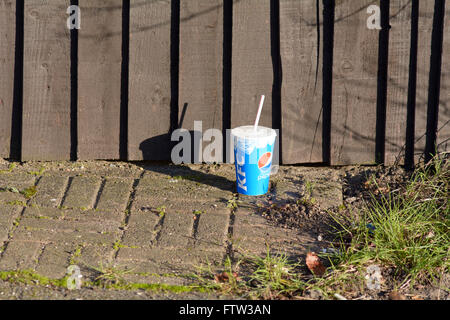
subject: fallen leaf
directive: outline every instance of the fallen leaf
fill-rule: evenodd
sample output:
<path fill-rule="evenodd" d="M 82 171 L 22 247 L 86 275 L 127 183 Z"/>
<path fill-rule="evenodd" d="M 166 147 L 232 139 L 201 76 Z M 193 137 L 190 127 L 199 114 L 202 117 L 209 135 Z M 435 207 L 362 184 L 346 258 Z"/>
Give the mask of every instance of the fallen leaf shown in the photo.
<path fill-rule="evenodd" d="M 380 187 L 379 186 L 378 191 L 384 194 L 386 194 L 390 192 L 390 190 L 389 186 L 385 187 Z"/>
<path fill-rule="evenodd" d="M 229 277 L 227 273 L 225 272 L 221 272 L 223 273 L 217 274 L 215 276 L 215 281 L 219 283 L 224 283 L 229 281 Z"/>
<path fill-rule="evenodd" d="M 434 232 L 432 231 L 430 231 L 426 236 L 426 237 L 424 238 L 429 239 L 434 237 Z"/>
<path fill-rule="evenodd" d="M 396 291 L 392 291 L 389 295 L 389 299 L 392 300 L 406 300 L 406 297 L 402 294 Z"/>
<path fill-rule="evenodd" d="M 306 264 L 309 270 L 316 276 L 322 276 L 325 272 L 326 268 L 325 267 L 320 260 L 316 253 L 312 252 L 308 252 L 306 258 Z"/>
<path fill-rule="evenodd" d="M 411 299 L 414 300 L 424 300 L 421 296 L 415 295 L 416 296 L 412 296 Z"/>
<path fill-rule="evenodd" d="M 215 281 L 219 283 L 224 283 L 229 282 L 230 278 L 228 273 L 227 272 L 223 272 L 219 274 L 216 274 L 215 277 Z M 240 281 L 240 279 L 237 273 L 235 272 L 233 272 L 232 275 L 237 281 Z"/>

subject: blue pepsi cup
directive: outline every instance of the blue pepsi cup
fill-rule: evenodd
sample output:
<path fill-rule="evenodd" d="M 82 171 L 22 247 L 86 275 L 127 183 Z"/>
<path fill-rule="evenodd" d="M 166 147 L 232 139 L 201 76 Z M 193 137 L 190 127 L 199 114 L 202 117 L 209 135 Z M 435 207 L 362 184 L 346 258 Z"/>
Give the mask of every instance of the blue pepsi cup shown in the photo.
<path fill-rule="evenodd" d="M 270 128 L 259 126 L 255 132 L 253 126 L 243 126 L 233 129 L 231 132 L 234 144 L 234 151 L 236 175 L 237 192 L 244 195 L 256 196 L 264 194 L 268 192 L 275 141 L 277 136 L 276 131 Z"/>

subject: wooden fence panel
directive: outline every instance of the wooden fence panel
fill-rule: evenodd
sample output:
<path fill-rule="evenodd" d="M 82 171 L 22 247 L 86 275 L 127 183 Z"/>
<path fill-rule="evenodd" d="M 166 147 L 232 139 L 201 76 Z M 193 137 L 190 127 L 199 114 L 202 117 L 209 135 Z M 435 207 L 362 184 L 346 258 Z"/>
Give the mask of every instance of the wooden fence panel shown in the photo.
<path fill-rule="evenodd" d="M 437 139 L 437 152 L 450 152 L 450 3 L 447 0 L 444 21 L 443 46 L 443 50 L 441 78 L 441 83 L 440 100 Z"/>
<path fill-rule="evenodd" d="M 185 0 L 181 2 L 180 23 L 180 54 L 179 87 L 179 121 L 182 127 L 188 130 L 194 130 L 194 121 L 202 121 L 203 131 L 212 128 L 222 130 L 222 88 L 223 32 L 223 0 Z M 202 159 L 200 154 L 193 159 Z M 210 142 L 204 142 L 205 146 Z"/>
<path fill-rule="evenodd" d="M 233 128 L 243 125 L 251 125 L 254 123 L 260 99 L 263 94 L 266 96 L 265 104 L 261 116 L 260 125 L 270 127 L 272 127 L 272 100 L 273 70 L 271 57 L 270 14 L 270 0 L 251 0 L 235 1 L 233 11 L 232 78 L 232 86 L 231 127 Z"/>
<path fill-rule="evenodd" d="M 322 14 L 323 10 L 322 1 L 308 0 L 304 1 L 290 0 L 280 0 L 280 41 L 283 76 L 282 97 L 282 112 L 283 146 L 282 155 L 283 163 L 306 163 L 323 162 L 322 151 L 322 73 L 323 23 Z M 315 7 L 318 3 L 319 8 Z"/>
<path fill-rule="evenodd" d="M 426 140 L 427 117 L 428 101 L 429 78 L 430 68 L 431 42 L 433 25 L 434 5 L 435 1 L 419 1 L 419 15 L 418 50 L 417 57 L 418 61 L 417 72 L 416 108 L 415 115 L 415 146 L 414 151 L 416 163 L 424 160 L 424 156 Z"/>
<path fill-rule="evenodd" d="M 10 0 L 0 0 L 0 157 L 9 158 L 10 152 L 11 126 L 14 85 L 14 71 L 15 25 L 16 1 Z"/>
<path fill-rule="evenodd" d="M 66 11 L 70 3 L 70 0 L 25 0 L 24 25 L 24 64 L 23 91 L 22 160 L 64 160 L 70 158 L 70 31 L 66 25 L 67 16 Z"/>
<path fill-rule="evenodd" d="M 94 1 L 80 0 L 80 7 L 82 14 L 81 27 L 79 31 L 78 80 L 78 159 L 119 159 L 121 75 L 122 47 L 122 0 L 98 0 Z"/>
<path fill-rule="evenodd" d="M 445 0 L 426 1 L 390 0 L 389 52 L 385 52 L 388 34 L 367 28 L 368 5 L 387 5 L 379 0 L 342 0 L 338 1 L 292 0 L 203 0 L 164 1 L 122 0 L 79 0 L 81 11 L 81 28 L 78 33 L 78 56 L 71 51 L 77 47 L 66 24 L 69 0 L 0 0 L 0 157 L 11 157 L 23 160 L 68 160 L 75 148 L 79 159 L 124 159 L 126 154 L 129 160 L 170 160 L 170 131 L 177 119 L 182 128 L 194 130 L 194 120 L 202 121 L 203 129 L 253 125 L 261 94 L 267 96 L 260 124 L 269 127 L 281 125 L 283 164 L 329 162 L 333 165 L 372 164 L 377 159 L 376 151 L 382 152 L 383 123 L 386 119 L 384 164 L 410 164 L 410 152 L 405 163 L 405 143 L 417 163 L 424 158 L 425 149 L 436 143 L 438 152 L 448 152 L 450 135 L 450 6 L 448 2 L 443 21 L 442 64 L 439 68 L 441 15 Z M 415 38 L 417 27 L 417 72 L 413 69 L 415 57 L 411 42 Z M 334 40 L 331 44 L 331 7 L 335 3 Z M 384 73 L 387 58 L 386 112 L 384 114 Z M 70 86 L 78 80 L 76 98 Z M 323 53 L 325 48 L 332 47 L 333 57 Z M 439 69 L 441 98 L 437 101 Z M 439 102 L 438 119 L 434 109 Z M 322 89 L 332 86 L 332 92 Z"/>
<path fill-rule="evenodd" d="M 395 163 L 404 164 L 406 137 L 407 109 L 410 55 L 411 41 L 411 23 L 412 3 L 408 0 L 390 0 L 390 20 L 389 51 L 388 84 L 386 114 L 386 128 L 385 151 L 385 164 L 390 165 Z"/>
<path fill-rule="evenodd" d="M 157 1 L 150 1 L 144 2 L 136 0 L 132 0 L 130 4 L 129 81 L 128 124 L 128 160 L 157 160 L 170 159 L 170 153 L 169 146 L 170 138 L 168 134 L 170 129 L 170 100 L 171 96 L 170 71 L 170 51 L 171 7 L 169 2 Z"/>
<path fill-rule="evenodd" d="M 379 1 L 365 0 L 360 1 L 344 0 L 336 3 L 335 26 L 333 80 L 333 94 L 331 132 L 331 164 L 335 165 L 352 163 L 367 164 L 375 162 L 376 116 L 379 31 L 368 29 L 366 23 L 368 16 L 366 9 L 370 4 L 380 5 Z"/>

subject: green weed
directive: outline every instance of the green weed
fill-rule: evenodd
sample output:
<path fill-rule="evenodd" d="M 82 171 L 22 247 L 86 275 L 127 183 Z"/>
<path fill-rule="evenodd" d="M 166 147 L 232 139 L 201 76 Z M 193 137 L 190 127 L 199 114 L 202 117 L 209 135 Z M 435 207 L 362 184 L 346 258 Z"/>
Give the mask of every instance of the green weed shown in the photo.
<path fill-rule="evenodd" d="M 11 163 L 8 168 L 7 170 L 0 170 L 0 174 L 7 173 L 11 173 L 16 167 L 17 166 L 16 163 Z"/>
<path fill-rule="evenodd" d="M 25 197 L 25 198 L 29 200 L 30 199 L 37 193 L 37 187 L 35 186 L 31 186 L 19 192 Z"/>
<path fill-rule="evenodd" d="M 93 270 L 97 271 L 98 275 L 95 279 L 93 284 L 100 287 L 107 288 L 113 286 L 123 286 L 126 282 L 124 278 L 126 275 L 132 273 L 132 270 L 128 270 L 122 269 L 110 264 L 104 265 L 101 261 L 98 267 L 92 267 Z"/>
<path fill-rule="evenodd" d="M 347 246 L 341 245 L 341 255 L 335 257 L 335 265 L 341 265 L 366 266 L 370 263 L 376 262 L 393 269 L 396 277 L 400 279 L 402 284 L 409 280 L 412 287 L 417 280 L 435 280 L 449 269 L 450 227 L 449 191 L 450 175 L 449 164 L 442 161 L 436 160 L 430 165 L 416 170 L 406 185 L 397 193 L 390 193 L 377 198 L 373 195 L 357 224 L 352 218 L 341 215 L 331 215 L 341 228 L 337 232 L 343 243 L 347 241 Z M 373 179 L 372 184 L 378 183 Z"/>
<path fill-rule="evenodd" d="M 161 206 L 157 208 L 156 209 L 157 212 L 160 218 L 164 217 L 166 213 L 166 208 L 163 204 L 163 206 Z"/>
<path fill-rule="evenodd" d="M 38 170 L 40 171 L 28 171 L 28 174 L 36 176 L 40 176 L 41 175 L 45 172 L 45 168 L 43 167 L 42 167 Z"/>
<path fill-rule="evenodd" d="M 10 201 L 6 202 L 7 205 L 16 206 L 26 207 L 27 205 L 24 201 L 18 200 L 12 200 L 14 201 Z"/>

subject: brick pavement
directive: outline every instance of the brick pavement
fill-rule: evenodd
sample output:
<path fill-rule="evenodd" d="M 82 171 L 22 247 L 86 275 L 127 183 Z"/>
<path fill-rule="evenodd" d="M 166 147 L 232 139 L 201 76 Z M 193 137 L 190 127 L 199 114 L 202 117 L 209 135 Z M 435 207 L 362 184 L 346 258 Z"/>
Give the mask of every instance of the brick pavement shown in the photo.
<path fill-rule="evenodd" d="M 46 170 L 37 176 L 20 167 L 0 175 L 0 216 L 0 271 L 32 269 L 41 275 L 52 278 L 62 278 L 71 263 L 80 266 L 84 278 L 94 278 L 96 268 L 108 265 L 130 271 L 128 277 L 134 281 L 145 282 L 163 281 L 167 283 L 180 283 L 180 277 L 195 272 L 199 266 L 207 264 L 219 268 L 226 256 L 235 251 L 261 255 L 265 254 L 267 242 L 273 252 L 283 252 L 293 256 L 304 254 L 306 249 L 315 245 L 315 234 L 299 234 L 295 231 L 269 225 L 264 218 L 254 214 L 255 198 L 240 197 L 242 201 L 236 211 L 227 207 L 228 200 L 233 198 L 234 184 L 234 167 L 229 165 L 207 166 L 130 165 L 102 162 L 103 166 L 98 169 L 78 164 L 68 163 Z M 302 196 L 305 192 L 302 180 L 309 179 L 328 190 L 325 195 L 315 194 L 316 198 L 326 206 L 339 204 L 342 200 L 338 174 L 331 169 L 282 167 L 278 176 L 273 177 L 276 184 L 273 200 L 284 201 Z M 37 192 L 29 199 L 17 192 L 35 186 Z"/>

